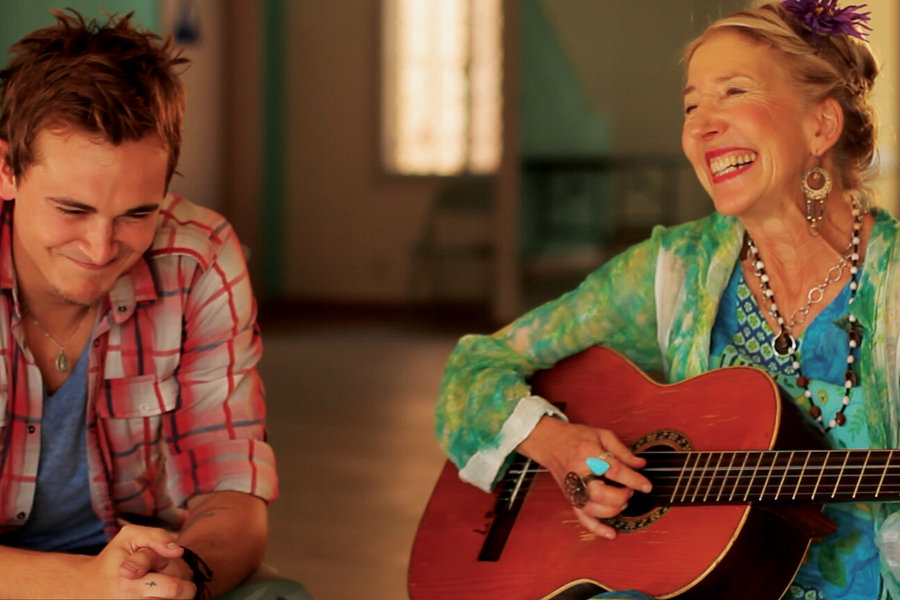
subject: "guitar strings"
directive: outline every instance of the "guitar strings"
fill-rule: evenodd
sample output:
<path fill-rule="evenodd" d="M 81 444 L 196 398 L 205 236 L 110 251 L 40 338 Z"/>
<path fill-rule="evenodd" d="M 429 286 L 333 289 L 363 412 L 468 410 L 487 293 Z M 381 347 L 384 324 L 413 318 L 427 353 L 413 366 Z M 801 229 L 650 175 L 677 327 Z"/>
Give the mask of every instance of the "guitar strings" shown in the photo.
<path fill-rule="evenodd" d="M 864 450 L 841 453 L 844 459 L 828 464 L 829 457 L 837 454 L 830 450 L 794 451 L 762 451 L 723 452 L 654 452 L 643 455 L 650 461 L 642 471 L 654 484 L 653 496 L 669 499 L 670 503 L 720 503 L 724 501 L 739 503 L 770 500 L 805 499 L 822 501 L 847 498 L 880 499 L 885 496 L 900 494 L 900 473 L 889 473 L 894 450 Z M 523 472 L 539 473 L 548 471 L 538 466 L 523 469 L 513 466 L 508 474 L 519 478 Z M 721 464 L 724 458 L 728 462 L 727 467 Z M 715 455 L 719 460 L 712 464 Z"/>

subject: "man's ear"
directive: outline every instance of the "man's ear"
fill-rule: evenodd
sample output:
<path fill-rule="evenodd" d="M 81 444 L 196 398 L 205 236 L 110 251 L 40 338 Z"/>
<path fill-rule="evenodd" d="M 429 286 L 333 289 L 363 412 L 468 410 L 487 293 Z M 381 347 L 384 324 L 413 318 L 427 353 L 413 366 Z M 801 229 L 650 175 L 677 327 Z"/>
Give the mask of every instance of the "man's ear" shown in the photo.
<path fill-rule="evenodd" d="M 843 131 L 844 123 L 844 115 L 841 105 L 836 99 L 829 97 L 820 102 L 815 108 L 815 125 L 812 133 L 810 149 L 815 156 L 821 156 L 830 150 L 838 141 Z"/>
<path fill-rule="evenodd" d="M 5 200 L 10 200 L 15 198 L 16 194 L 16 182 L 12 167 L 7 162 L 5 158 L 7 154 L 8 146 L 8 142 L 4 140 L 0 139 L 0 199 Z"/>

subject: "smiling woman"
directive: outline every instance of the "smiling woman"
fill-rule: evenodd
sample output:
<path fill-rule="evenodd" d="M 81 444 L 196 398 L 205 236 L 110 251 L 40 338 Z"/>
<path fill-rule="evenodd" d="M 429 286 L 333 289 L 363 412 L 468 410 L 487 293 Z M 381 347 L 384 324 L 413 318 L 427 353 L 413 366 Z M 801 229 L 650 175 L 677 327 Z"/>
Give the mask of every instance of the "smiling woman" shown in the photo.
<path fill-rule="evenodd" d="M 593 415 L 563 413 L 568 397 L 540 397 L 531 376 L 597 344 L 616 350 L 645 371 L 661 371 L 668 382 L 678 382 L 720 367 L 751 366 L 767 372 L 770 383 L 784 389 L 785 411 L 801 410 L 822 441 L 841 448 L 892 448 L 900 437 L 900 262 L 900 225 L 886 210 L 877 208 L 868 183 L 877 139 L 870 94 L 879 68 L 865 37 L 870 17 L 862 6 L 839 8 L 834 0 L 788 0 L 741 11 L 717 21 L 687 47 L 682 147 L 716 211 L 706 218 L 672 227 L 657 227 L 649 237 L 590 274 L 578 288 L 532 311 L 492 335 L 464 336 L 446 365 L 437 413 L 438 440 L 459 469 L 459 477 L 488 491 L 505 474 L 516 451 L 545 468 L 573 507 L 574 518 L 594 544 L 613 543 L 612 554 L 635 541 L 631 523 L 651 540 L 668 527 L 665 517 L 627 513 L 660 483 L 639 451 L 647 439 L 662 439 L 674 429 L 636 430 L 614 415 L 615 394 L 592 396 Z M 801 550 L 766 598 L 789 597 L 877 600 L 900 595 L 900 573 L 877 555 L 895 556 L 896 525 L 900 520 L 890 503 L 836 504 L 825 509 L 831 533 L 811 542 L 812 530 L 797 529 L 804 537 Z M 663 571 L 641 564 L 628 597 L 710 596 L 711 590 L 728 598 L 755 598 L 751 590 L 724 590 L 698 576 L 688 586 L 658 587 Z M 754 416 L 743 402 L 733 403 L 730 395 L 706 391 L 723 410 L 722 424 L 748 421 Z M 602 457 L 609 469 L 599 478 L 591 473 L 592 458 Z M 604 388 L 617 386 L 619 375 L 602 377 Z M 588 595 L 607 586 L 601 581 L 589 587 Z M 597 597 L 625 597 L 615 592 Z"/>
<path fill-rule="evenodd" d="M 842 114 L 834 100 L 826 99 L 819 106 L 811 107 L 808 99 L 797 95 L 788 71 L 778 59 L 777 51 L 769 45 L 742 33 L 725 30 L 710 35 L 692 54 L 688 69 L 682 146 L 698 178 L 719 212 L 749 219 L 766 219 L 784 210 L 785 194 L 792 198 L 790 205 L 802 206 L 802 191 L 796 184 L 801 173 L 834 142 L 842 127 Z"/>

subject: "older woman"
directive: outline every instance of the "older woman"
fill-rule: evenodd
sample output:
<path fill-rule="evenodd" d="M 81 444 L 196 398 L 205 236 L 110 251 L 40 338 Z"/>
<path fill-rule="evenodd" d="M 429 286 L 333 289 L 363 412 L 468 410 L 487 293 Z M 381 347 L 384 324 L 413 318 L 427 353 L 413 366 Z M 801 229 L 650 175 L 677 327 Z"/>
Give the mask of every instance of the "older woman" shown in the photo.
<path fill-rule="evenodd" d="M 733 14 L 714 23 L 687 48 L 682 147 L 716 209 L 710 217 L 680 226 L 654 229 L 652 237 L 609 262 L 573 291 L 524 316 L 492 336 L 464 336 L 446 366 L 437 415 L 438 438 L 467 481 L 488 491 L 502 473 L 509 455 L 516 450 L 549 469 L 564 491 L 566 474 L 600 472 L 617 486 L 591 480 L 574 511 L 582 525 L 601 537 L 614 538 L 617 531 L 601 520 L 619 514 L 635 491 L 649 491 L 652 482 L 640 472 L 645 463 L 617 438 L 616 431 L 569 422 L 562 413 L 530 390 L 528 376 L 592 345 L 606 344 L 645 369 L 662 370 L 669 381 L 679 381 L 725 365 L 762 366 L 816 421 L 831 444 L 839 448 L 887 448 L 900 446 L 900 402 L 897 345 L 900 334 L 900 271 L 896 254 L 900 237 L 894 217 L 876 207 L 866 183 L 876 146 L 876 128 L 869 96 L 878 68 L 864 37 L 868 16 L 859 5 L 839 9 L 833 0 L 789 0 Z M 887 547 L 894 531 L 890 504 L 831 505 L 826 511 L 839 529 L 813 544 L 786 597 L 862 599 L 900 598 L 900 584 L 890 565 L 900 562 Z"/>

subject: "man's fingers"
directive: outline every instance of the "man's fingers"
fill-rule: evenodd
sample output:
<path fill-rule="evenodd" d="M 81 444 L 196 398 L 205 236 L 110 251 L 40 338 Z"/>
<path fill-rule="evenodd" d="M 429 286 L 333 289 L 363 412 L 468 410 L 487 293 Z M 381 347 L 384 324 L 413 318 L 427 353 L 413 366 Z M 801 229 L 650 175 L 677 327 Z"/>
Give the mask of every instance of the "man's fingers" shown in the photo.
<path fill-rule="evenodd" d="M 196 586 L 191 582 L 172 577 L 159 574 L 151 574 L 137 582 L 141 587 L 144 598 L 181 599 L 193 599 L 196 594 Z"/>
<path fill-rule="evenodd" d="M 167 564 L 169 559 L 161 556 L 153 550 L 148 548 L 141 548 L 127 556 L 120 566 L 120 572 L 122 576 L 131 579 L 139 579 L 149 573 L 162 570 Z"/>

